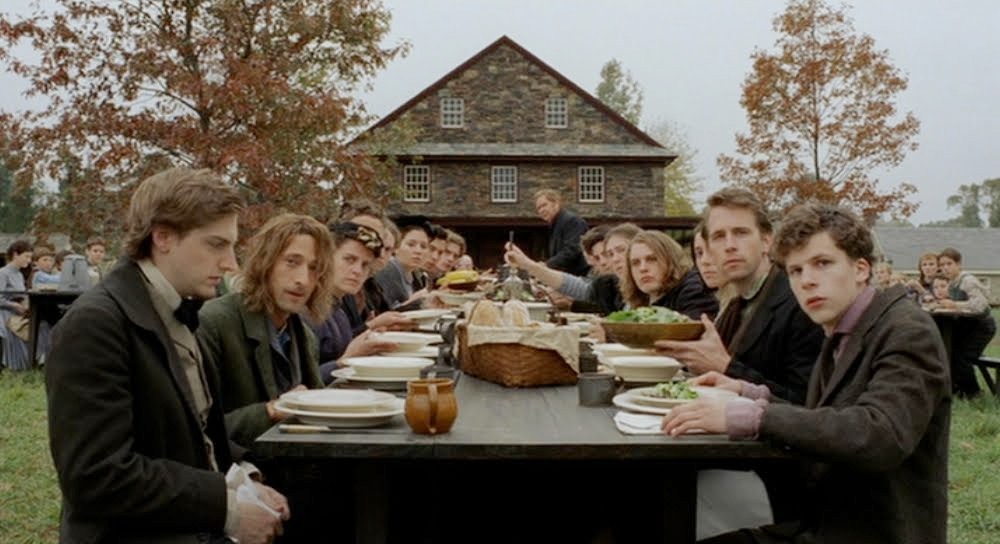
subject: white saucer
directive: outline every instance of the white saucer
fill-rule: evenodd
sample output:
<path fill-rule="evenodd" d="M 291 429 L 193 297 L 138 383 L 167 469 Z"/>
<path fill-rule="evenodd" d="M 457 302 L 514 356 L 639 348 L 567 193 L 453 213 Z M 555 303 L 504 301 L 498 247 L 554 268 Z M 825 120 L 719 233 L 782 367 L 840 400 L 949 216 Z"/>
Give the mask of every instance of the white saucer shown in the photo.
<path fill-rule="evenodd" d="M 372 413 L 386 410 L 387 405 L 395 400 L 394 396 L 387 393 L 370 390 L 359 390 L 317 389 L 316 390 L 290 391 L 281 395 L 279 400 L 285 406 L 292 409 L 333 414 L 358 413 Z"/>
<path fill-rule="evenodd" d="M 280 400 L 275 403 L 276 409 L 293 415 L 304 423 L 308 424 L 342 428 L 356 428 L 373 427 L 389 423 L 393 417 L 404 413 L 405 400 L 397 398 L 387 404 L 386 408 L 378 411 L 365 413 L 342 413 L 316 412 L 289 407 Z"/>

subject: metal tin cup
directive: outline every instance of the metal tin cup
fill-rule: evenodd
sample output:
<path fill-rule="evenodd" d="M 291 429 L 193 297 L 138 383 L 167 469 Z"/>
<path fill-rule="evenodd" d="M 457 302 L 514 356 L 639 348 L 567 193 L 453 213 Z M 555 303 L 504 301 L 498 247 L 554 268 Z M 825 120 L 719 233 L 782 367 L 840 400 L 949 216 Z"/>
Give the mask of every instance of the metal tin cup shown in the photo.
<path fill-rule="evenodd" d="M 607 406 L 612 404 L 612 400 L 616 391 L 615 377 L 611 374 L 592 372 L 584 372 L 578 375 L 578 382 L 579 404 L 583 406 Z"/>

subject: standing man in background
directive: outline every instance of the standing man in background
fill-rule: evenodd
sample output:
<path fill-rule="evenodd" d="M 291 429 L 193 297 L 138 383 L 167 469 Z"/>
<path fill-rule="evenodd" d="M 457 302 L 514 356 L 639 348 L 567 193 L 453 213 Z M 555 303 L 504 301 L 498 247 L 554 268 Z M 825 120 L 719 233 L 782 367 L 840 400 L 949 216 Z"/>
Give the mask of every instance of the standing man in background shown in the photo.
<path fill-rule="evenodd" d="M 551 269 L 564 271 L 576 276 L 586 276 L 589 270 L 589 266 L 585 259 L 580 246 L 580 238 L 588 229 L 587 223 L 576 214 L 562 207 L 561 198 L 558 193 L 550 189 L 541 189 L 534 194 L 536 214 L 550 226 L 548 246 L 549 257 L 545 264 Z"/>

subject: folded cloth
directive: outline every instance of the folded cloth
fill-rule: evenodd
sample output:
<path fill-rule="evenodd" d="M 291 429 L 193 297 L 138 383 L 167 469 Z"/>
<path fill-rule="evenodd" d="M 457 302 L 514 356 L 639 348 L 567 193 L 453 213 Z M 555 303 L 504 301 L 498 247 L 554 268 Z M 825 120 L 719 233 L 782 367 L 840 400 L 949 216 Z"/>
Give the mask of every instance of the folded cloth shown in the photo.
<path fill-rule="evenodd" d="M 622 411 L 618 411 L 613 418 L 616 426 L 621 433 L 626 434 L 662 434 L 661 427 L 663 416 L 647 414 L 641 414 Z"/>
<path fill-rule="evenodd" d="M 247 466 L 242 466 L 234 463 L 230 467 L 226 475 L 227 488 L 235 490 L 238 502 L 247 502 L 255 504 L 271 514 L 275 517 L 280 519 L 281 514 L 273 509 L 263 501 L 260 495 L 257 482 L 250 478 L 250 471 Z M 256 468 L 249 464 L 249 469 L 256 470 Z"/>

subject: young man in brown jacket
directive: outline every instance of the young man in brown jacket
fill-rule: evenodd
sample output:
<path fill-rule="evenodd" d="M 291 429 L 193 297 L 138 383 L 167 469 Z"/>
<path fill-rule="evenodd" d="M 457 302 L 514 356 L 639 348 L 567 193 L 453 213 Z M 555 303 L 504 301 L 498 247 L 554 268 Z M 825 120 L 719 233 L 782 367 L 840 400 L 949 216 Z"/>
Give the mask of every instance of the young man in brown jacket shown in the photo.
<path fill-rule="evenodd" d="M 811 204 L 798 207 L 786 216 L 776 240 L 776 260 L 785 267 L 799 305 L 827 333 L 824 345 L 809 382 L 805 406 L 795 406 L 771 397 L 769 389 L 712 372 L 695 378 L 695 383 L 730 389 L 742 397 L 728 402 L 698 401 L 675 409 L 663 419 L 664 431 L 674 436 L 696 429 L 728 433 L 732 439 L 756 438 L 787 446 L 803 457 L 803 519 L 724 535 L 704 541 L 714 543 L 840 542 L 863 543 L 943 543 L 947 537 L 947 464 L 950 406 L 948 361 L 938 332 L 930 317 L 906 297 L 905 288 L 898 286 L 879 292 L 870 286 L 873 246 L 871 233 L 855 215 L 832 206 Z"/>

